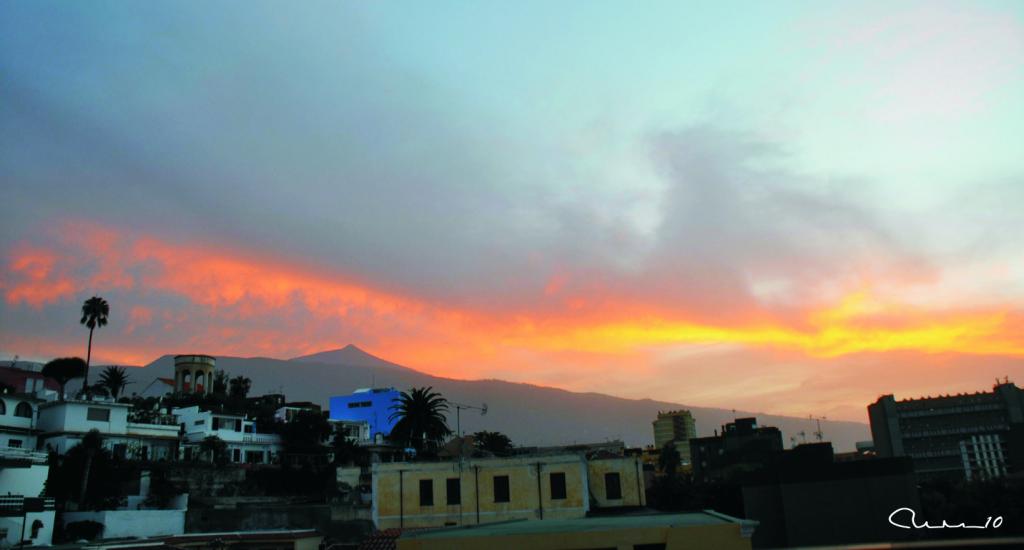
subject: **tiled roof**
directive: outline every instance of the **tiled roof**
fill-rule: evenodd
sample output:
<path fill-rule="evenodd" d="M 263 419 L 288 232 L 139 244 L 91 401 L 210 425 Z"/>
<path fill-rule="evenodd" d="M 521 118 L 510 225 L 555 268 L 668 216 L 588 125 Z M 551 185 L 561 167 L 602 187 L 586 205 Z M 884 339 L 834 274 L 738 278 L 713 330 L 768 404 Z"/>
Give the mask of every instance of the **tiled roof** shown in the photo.
<path fill-rule="evenodd" d="M 437 528 L 428 528 L 420 527 L 418 528 L 392 528 L 376 531 L 363 541 L 358 548 L 358 550 L 397 550 L 396 540 L 404 533 Z"/>

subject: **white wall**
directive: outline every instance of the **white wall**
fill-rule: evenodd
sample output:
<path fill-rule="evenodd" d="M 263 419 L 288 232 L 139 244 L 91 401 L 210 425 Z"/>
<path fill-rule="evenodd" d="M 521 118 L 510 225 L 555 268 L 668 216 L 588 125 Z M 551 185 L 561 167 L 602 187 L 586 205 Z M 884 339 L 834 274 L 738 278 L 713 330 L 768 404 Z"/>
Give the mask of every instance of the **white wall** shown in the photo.
<path fill-rule="evenodd" d="M 39 520 L 43 524 L 35 539 L 32 539 L 33 545 L 43 545 L 48 546 L 52 544 L 52 536 L 55 517 L 55 511 L 49 511 L 28 513 L 27 516 L 0 517 L 0 531 L 7 530 L 7 535 L 0 540 L 0 546 L 9 546 L 19 543 L 22 532 L 23 520 L 25 521 L 24 532 L 25 539 L 31 539 L 31 528 L 34 521 Z"/>
<path fill-rule="evenodd" d="M 39 497 L 43 490 L 45 482 L 48 476 L 49 467 L 45 464 L 33 464 L 28 467 L 0 467 L 0 495 L 22 495 L 28 497 Z"/>
<path fill-rule="evenodd" d="M 185 518 L 186 509 L 179 510 L 124 510 L 84 512 L 68 512 L 64 514 L 64 524 L 80 521 L 95 521 L 101 523 L 105 526 L 102 535 L 104 539 L 127 537 L 146 537 L 176 535 L 184 534 Z"/>
<path fill-rule="evenodd" d="M 7 394 L 0 397 L 4 404 L 5 413 L 0 414 L 0 426 L 27 429 L 34 427 L 38 402 L 22 397 L 17 397 Z M 14 416 L 16 406 L 22 402 L 27 402 L 32 408 L 34 416 L 29 418 Z"/>
<path fill-rule="evenodd" d="M 20 449 L 32 450 L 36 450 L 37 440 L 36 435 L 30 434 L 0 432 L 0 450 L 4 449 L 15 448 L 10 445 L 10 440 L 16 440 L 21 442 Z"/>
<path fill-rule="evenodd" d="M 39 410 L 38 428 L 46 432 L 87 432 L 95 428 L 105 434 L 127 434 L 127 416 L 131 405 L 100 401 L 85 402 L 81 401 L 68 401 L 63 403 L 48 403 L 41 406 Z M 91 408 L 109 409 L 109 421 L 101 421 L 89 420 L 87 411 Z"/>

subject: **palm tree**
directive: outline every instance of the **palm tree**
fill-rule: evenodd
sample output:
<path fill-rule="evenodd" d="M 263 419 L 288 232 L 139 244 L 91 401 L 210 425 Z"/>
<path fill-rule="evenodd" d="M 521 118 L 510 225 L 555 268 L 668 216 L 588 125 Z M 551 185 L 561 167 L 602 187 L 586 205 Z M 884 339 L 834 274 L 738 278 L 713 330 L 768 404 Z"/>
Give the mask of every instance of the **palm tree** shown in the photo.
<path fill-rule="evenodd" d="M 65 401 L 65 385 L 72 379 L 84 376 L 87 369 L 87 365 L 85 361 L 78 357 L 68 357 L 55 359 L 49 362 L 43 367 L 42 372 L 44 376 L 55 380 L 59 384 L 60 390 L 59 401 Z"/>
<path fill-rule="evenodd" d="M 394 412 L 389 416 L 389 420 L 397 420 L 390 435 L 392 439 L 410 446 L 418 451 L 436 449 L 452 432 L 447 425 L 445 414 L 448 410 L 447 400 L 438 393 L 432 391 L 432 387 L 413 388 L 408 392 L 402 392 L 396 404 L 391 407 Z"/>
<path fill-rule="evenodd" d="M 251 388 L 251 380 L 248 378 L 240 375 L 230 379 L 229 386 L 229 396 L 238 399 L 244 399 L 247 395 Z"/>
<path fill-rule="evenodd" d="M 88 327 L 90 331 L 87 351 L 85 379 L 83 383 L 83 389 L 88 388 L 88 368 L 91 363 L 91 347 L 94 329 L 98 327 L 102 327 L 106 325 L 108 321 L 109 309 L 108 303 L 101 297 L 95 296 L 83 302 L 82 311 L 82 316 L 80 323 Z"/>
<path fill-rule="evenodd" d="M 85 450 L 86 460 L 80 486 L 79 497 L 79 503 L 84 502 L 93 460 L 96 455 L 103 447 L 103 440 L 102 436 L 98 430 L 92 429 L 84 436 L 79 445 Z"/>
<path fill-rule="evenodd" d="M 125 387 L 129 383 L 128 376 L 124 368 L 116 366 L 109 366 L 105 368 L 100 377 L 100 385 L 106 388 L 114 399 L 117 399 L 120 393 Z"/>
<path fill-rule="evenodd" d="M 477 449 L 489 452 L 499 456 L 505 455 L 511 452 L 513 447 L 512 442 L 509 437 L 500 432 L 484 431 L 473 433 L 474 444 Z"/>

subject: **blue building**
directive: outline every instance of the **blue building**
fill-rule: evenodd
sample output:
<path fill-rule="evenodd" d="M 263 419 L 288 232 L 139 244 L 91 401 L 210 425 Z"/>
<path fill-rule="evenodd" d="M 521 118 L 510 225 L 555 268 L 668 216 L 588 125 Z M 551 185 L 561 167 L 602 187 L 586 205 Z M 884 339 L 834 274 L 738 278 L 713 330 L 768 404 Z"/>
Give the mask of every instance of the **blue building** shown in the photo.
<path fill-rule="evenodd" d="M 330 416 L 331 420 L 366 421 L 369 425 L 369 434 L 372 439 L 376 439 L 377 434 L 389 435 L 394 426 L 394 421 L 389 420 L 389 416 L 394 413 L 393 407 L 397 402 L 401 393 L 393 388 L 366 388 L 357 390 L 350 395 L 332 397 L 329 402 Z"/>

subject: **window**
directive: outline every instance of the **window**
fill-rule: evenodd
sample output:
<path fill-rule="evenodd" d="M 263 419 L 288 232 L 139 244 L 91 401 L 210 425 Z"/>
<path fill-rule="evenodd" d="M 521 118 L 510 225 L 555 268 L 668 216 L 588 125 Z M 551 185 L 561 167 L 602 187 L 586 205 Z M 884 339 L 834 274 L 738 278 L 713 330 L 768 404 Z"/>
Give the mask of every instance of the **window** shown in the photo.
<path fill-rule="evenodd" d="M 96 408 L 88 408 L 87 413 L 87 420 L 94 421 L 109 422 L 110 413 L 110 409 Z"/>
<path fill-rule="evenodd" d="M 194 420 L 194 425 L 201 425 L 205 424 L 205 419 Z"/>
<path fill-rule="evenodd" d="M 237 463 L 241 461 L 241 449 L 235 448 L 232 453 L 232 461 Z"/>
<path fill-rule="evenodd" d="M 423 479 L 419 481 L 419 500 L 420 506 L 432 506 L 434 501 L 433 496 L 433 480 L 429 479 Z"/>
<path fill-rule="evenodd" d="M 122 459 L 126 458 L 128 449 L 126 444 L 118 443 L 113 446 L 112 452 L 113 456 L 117 458 Z"/>
<path fill-rule="evenodd" d="M 606 498 L 610 500 L 622 499 L 620 478 L 620 474 L 616 472 L 617 473 L 606 473 L 605 478 Z"/>
<path fill-rule="evenodd" d="M 10 439 L 8 442 L 8 447 L 11 448 L 21 448 L 23 443 L 22 440 L 14 439 Z"/>
<path fill-rule="evenodd" d="M 505 476 L 494 476 L 493 481 L 494 502 L 498 503 L 501 502 L 510 502 L 509 476 Z"/>
<path fill-rule="evenodd" d="M 459 478 L 448 478 L 446 484 L 446 499 L 447 505 L 461 505 L 461 484 Z"/>
<path fill-rule="evenodd" d="M 550 473 L 550 484 L 551 500 L 562 500 L 566 499 L 566 482 L 565 473 L 558 472 L 558 473 Z"/>
<path fill-rule="evenodd" d="M 19 402 L 14 411 L 14 416 L 28 418 L 32 418 L 32 409 L 28 402 Z"/>
<path fill-rule="evenodd" d="M 371 407 L 372 403 L 369 401 L 363 401 L 361 402 L 352 402 L 348 403 L 347 408 L 362 408 Z"/>
<path fill-rule="evenodd" d="M 0 415 L 6 414 L 6 406 L 5 402 L 1 399 L 0 400 Z"/>

